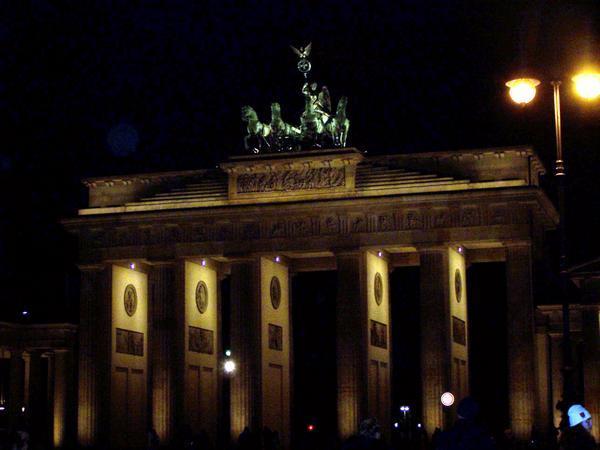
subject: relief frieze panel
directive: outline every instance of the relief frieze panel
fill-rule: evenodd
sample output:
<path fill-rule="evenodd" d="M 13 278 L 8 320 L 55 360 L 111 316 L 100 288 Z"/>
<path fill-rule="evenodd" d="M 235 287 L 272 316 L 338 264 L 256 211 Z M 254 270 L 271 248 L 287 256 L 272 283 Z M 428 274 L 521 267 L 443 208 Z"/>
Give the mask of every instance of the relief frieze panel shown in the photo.
<path fill-rule="evenodd" d="M 367 218 L 363 215 L 352 215 L 349 220 L 350 226 L 350 233 L 361 233 L 367 231 Z"/>
<path fill-rule="evenodd" d="M 248 174 L 242 174 L 238 176 L 236 185 L 237 193 L 250 193 L 283 192 L 301 190 L 328 189 L 342 187 L 345 185 L 345 172 L 343 168 L 310 168 L 312 169 L 294 170 L 288 170 L 277 172 L 272 172 Z"/>
<path fill-rule="evenodd" d="M 321 230 L 322 234 L 327 234 L 325 235 L 334 234 L 338 234 L 340 231 L 340 220 L 339 216 L 335 215 L 328 215 L 321 218 Z"/>
<path fill-rule="evenodd" d="M 530 220 L 528 208 L 524 206 L 508 209 L 505 204 L 494 204 L 489 206 L 456 204 L 445 207 L 422 207 L 402 209 L 390 209 L 367 213 L 357 210 L 342 214 L 328 212 L 321 215 L 306 216 L 296 215 L 292 216 L 248 217 L 243 221 L 229 220 L 216 222 L 209 220 L 204 222 L 157 224 L 144 224 L 139 226 L 94 228 L 82 231 L 82 245 L 88 248 L 107 248 L 123 246 L 172 244 L 192 242 L 233 241 L 305 237 L 321 235 L 325 236 L 366 233 L 423 230 L 459 227 L 475 227 L 498 224 L 526 223 Z"/>
<path fill-rule="evenodd" d="M 497 204 L 489 206 L 489 223 L 492 225 L 500 225 L 508 223 L 508 209 L 506 204 Z"/>
<path fill-rule="evenodd" d="M 393 214 L 389 213 L 390 214 L 385 214 L 378 216 L 378 227 L 377 227 L 379 231 L 394 231 L 396 228 L 396 226 Z"/>
<path fill-rule="evenodd" d="M 410 210 L 405 213 L 404 220 L 404 225 L 403 229 L 408 230 L 418 230 L 424 228 L 424 223 L 423 212 L 420 210 L 413 209 L 415 210 Z"/>
<path fill-rule="evenodd" d="M 450 208 L 445 208 L 441 209 L 434 209 L 431 213 L 431 224 L 432 228 L 448 228 L 453 226 L 454 222 L 452 214 Z"/>
<path fill-rule="evenodd" d="M 469 226 L 477 226 L 481 225 L 481 216 L 479 207 L 474 207 L 468 206 L 470 207 L 465 207 L 461 209 L 460 216 L 460 225 L 468 227 Z"/>

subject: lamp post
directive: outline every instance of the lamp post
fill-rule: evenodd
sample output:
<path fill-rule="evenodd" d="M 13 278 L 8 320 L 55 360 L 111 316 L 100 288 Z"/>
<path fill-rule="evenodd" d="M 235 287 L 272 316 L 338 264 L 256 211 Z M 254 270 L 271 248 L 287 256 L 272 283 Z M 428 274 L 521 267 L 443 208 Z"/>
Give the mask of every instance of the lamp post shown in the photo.
<path fill-rule="evenodd" d="M 563 324 L 562 340 L 563 354 L 562 374 L 563 378 L 562 394 L 563 408 L 563 419 L 566 419 L 566 412 L 571 404 L 575 401 L 575 396 L 573 380 L 573 367 L 570 332 L 570 306 L 567 291 L 567 243 L 565 223 L 565 180 L 566 174 L 563 156 L 560 96 L 561 81 L 556 80 L 550 82 L 553 88 L 553 96 L 556 150 L 555 169 L 554 173 L 557 184 L 558 198 L 560 254 L 559 266 L 560 274 L 560 289 L 562 306 Z M 542 82 L 532 78 L 519 78 L 506 83 L 511 99 L 518 104 L 524 105 L 533 100 L 536 94 L 536 87 Z M 600 73 L 586 72 L 572 78 L 577 93 L 586 100 L 594 100 L 600 96 Z"/>

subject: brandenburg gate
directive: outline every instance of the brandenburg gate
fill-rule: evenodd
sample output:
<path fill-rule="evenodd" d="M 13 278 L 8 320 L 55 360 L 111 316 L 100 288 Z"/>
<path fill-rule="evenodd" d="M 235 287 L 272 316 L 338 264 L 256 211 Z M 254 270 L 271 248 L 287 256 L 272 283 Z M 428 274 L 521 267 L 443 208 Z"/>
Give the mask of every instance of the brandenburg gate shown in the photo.
<path fill-rule="evenodd" d="M 420 266 L 420 340 L 423 424 L 428 433 L 453 421 L 453 409 L 440 406 L 440 395 L 449 390 L 459 399 L 469 394 L 469 326 L 466 269 L 472 262 L 503 261 L 506 267 L 507 307 L 508 386 L 510 426 L 518 437 L 527 439 L 538 419 L 537 398 L 544 395 L 537 380 L 532 266 L 541 256 L 541 236 L 556 225 L 557 213 L 538 184 L 544 168 L 531 148 L 521 147 L 379 156 L 367 156 L 356 148 L 340 148 L 253 154 L 231 158 L 216 168 L 88 179 L 89 205 L 63 224 L 78 237 L 81 275 L 77 436 L 80 444 L 130 448 L 145 446 L 147 429 L 154 427 L 163 443 L 171 440 L 182 425 L 207 432 L 213 442 L 224 427 L 233 440 L 247 426 L 257 429 L 267 426 L 279 433 L 284 449 L 290 446 L 294 400 L 293 379 L 294 355 L 292 303 L 303 301 L 291 296 L 291 278 L 296 272 L 336 270 L 338 291 L 335 301 L 337 432 L 341 439 L 355 432 L 361 419 L 375 416 L 389 434 L 392 358 L 390 306 L 396 299 L 390 291 L 389 274 L 395 267 Z M 228 323 L 231 352 L 237 368 L 231 376 L 224 373 L 223 325 Z M 230 279 L 228 316 L 223 317 L 221 279 Z M 229 386 L 227 403 L 223 398 L 224 385 Z"/>

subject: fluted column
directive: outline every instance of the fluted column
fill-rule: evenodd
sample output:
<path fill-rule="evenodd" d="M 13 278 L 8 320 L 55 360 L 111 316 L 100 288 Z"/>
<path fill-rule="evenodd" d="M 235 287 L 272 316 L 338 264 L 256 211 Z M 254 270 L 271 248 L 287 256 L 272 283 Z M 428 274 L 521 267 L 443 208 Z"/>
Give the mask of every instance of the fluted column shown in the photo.
<path fill-rule="evenodd" d="M 451 381 L 450 377 L 449 308 L 448 300 L 449 294 L 449 265 L 448 250 L 444 248 L 425 249 L 420 252 L 420 298 L 421 334 L 421 359 L 423 420 L 426 431 L 430 434 L 437 428 L 443 428 L 448 424 L 449 418 L 442 408 L 440 401 L 441 394 L 449 390 Z"/>
<path fill-rule="evenodd" d="M 72 350 L 62 349 L 54 351 L 53 366 L 54 364 L 53 389 L 53 443 L 56 448 L 61 448 L 67 446 L 67 433 L 71 421 L 70 412 L 70 406 L 72 399 L 72 387 L 73 383 L 72 376 Z"/>
<path fill-rule="evenodd" d="M 364 272 L 363 267 L 364 261 L 360 252 L 337 255 L 337 280 L 336 328 L 337 366 L 337 391 L 338 431 L 341 438 L 345 439 L 357 431 L 360 421 L 365 418 L 367 412 L 368 398 L 367 369 L 366 304 L 362 288 L 364 284 Z"/>
<path fill-rule="evenodd" d="M 506 246 L 507 317 L 509 396 L 509 414 L 511 427 L 517 439 L 524 440 L 530 437 L 535 417 L 534 405 L 535 399 L 535 342 L 532 286 L 531 247 L 529 243 L 519 243 Z"/>
<path fill-rule="evenodd" d="M 105 298 L 107 275 L 100 265 L 80 267 L 81 275 L 79 344 L 79 367 L 77 432 L 79 445 L 90 446 L 95 445 L 100 441 L 107 438 L 107 433 L 101 433 L 101 427 L 106 426 L 108 407 L 110 358 L 110 304 L 109 299 Z"/>
<path fill-rule="evenodd" d="M 177 291 L 176 286 L 176 267 L 174 262 L 167 262 L 163 263 L 155 263 L 150 274 L 151 291 L 150 312 L 152 327 L 149 339 L 151 361 L 152 387 L 151 393 L 152 403 L 152 424 L 162 443 L 169 443 L 173 437 L 175 417 L 175 388 L 176 372 L 174 340 L 175 324 L 175 319 L 174 315 Z"/>
<path fill-rule="evenodd" d="M 23 406 L 24 398 L 24 378 L 25 366 L 22 349 L 11 349 L 10 368 L 10 383 L 9 412 L 10 426 L 16 426 L 18 417 L 21 413 L 21 407 Z"/>
<path fill-rule="evenodd" d="M 231 348 L 237 365 L 237 369 L 231 380 L 231 427 L 232 439 L 236 439 L 246 426 L 257 427 L 261 422 L 260 414 L 262 407 L 261 400 L 262 394 L 260 390 L 260 375 L 261 347 L 259 289 L 258 268 L 256 262 L 249 261 L 232 264 L 231 269 Z"/>
<path fill-rule="evenodd" d="M 42 395 L 42 355 L 40 351 L 36 350 L 30 352 L 30 365 L 28 385 L 28 392 L 29 392 L 27 408 L 27 415 L 30 419 L 31 428 L 34 435 L 41 436 L 45 435 L 44 419 L 44 406 L 45 400 Z"/>

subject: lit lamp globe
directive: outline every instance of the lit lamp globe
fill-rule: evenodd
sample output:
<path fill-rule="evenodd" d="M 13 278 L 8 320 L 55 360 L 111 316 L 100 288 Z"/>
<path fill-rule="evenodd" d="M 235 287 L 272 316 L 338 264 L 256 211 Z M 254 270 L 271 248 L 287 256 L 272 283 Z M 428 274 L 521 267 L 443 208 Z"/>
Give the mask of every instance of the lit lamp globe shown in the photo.
<path fill-rule="evenodd" d="M 453 405 L 455 400 L 455 399 L 454 395 L 450 392 L 445 392 L 441 395 L 440 400 L 442 404 L 442 405 L 448 407 Z"/>
<path fill-rule="evenodd" d="M 225 373 L 229 374 L 233 374 L 234 373 L 236 369 L 236 365 L 234 361 L 230 359 L 229 359 L 225 361 L 223 366 Z"/>
<path fill-rule="evenodd" d="M 514 102 L 521 105 L 524 105 L 532 101 L 536 94 L 536 87 L 540 84 L 539 80 L 531 78 L 520 78 L 509 81 L 505 84 L 509 89 L 509 95 Z"/>
<path fill-rule="evenodd" d="M 582 73 L 575 76 L 571 79 L 574 83 L 576 93 L 583 98 L 587 100 L 594 100 L 600 96 L 600 73 L 586 72 L 587 73 Z"/>

